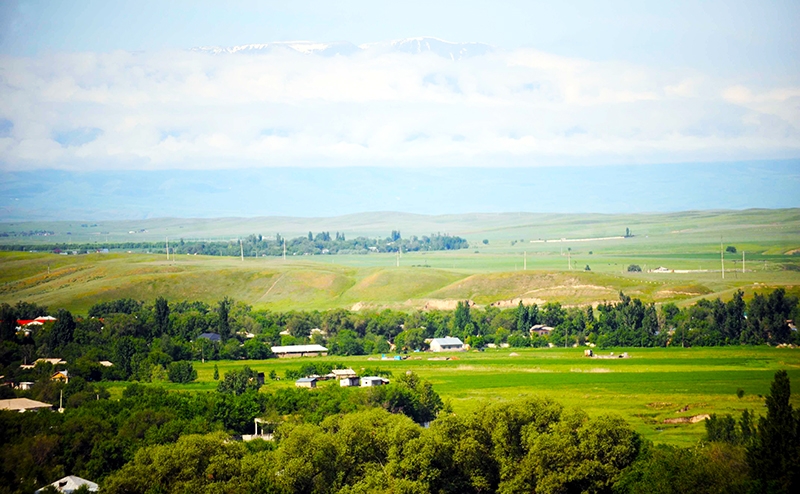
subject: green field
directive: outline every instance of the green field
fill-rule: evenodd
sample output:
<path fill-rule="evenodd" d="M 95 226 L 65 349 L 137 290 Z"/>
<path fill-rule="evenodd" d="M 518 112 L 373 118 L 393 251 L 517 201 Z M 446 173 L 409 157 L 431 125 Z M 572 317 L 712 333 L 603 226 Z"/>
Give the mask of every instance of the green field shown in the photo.
<path fill-rule="evenodd" d="M 629 359 L 592 359 L 583 357 L 583 349 L 499 349 L 467 353 L 451 353 L 449 361 L 432 361 L 427 359 L 443 354 L 417 353 L 402 361 L 381 361 L 380 356 L 336 357 L 195 363 L 199 382 L 187 385 L 168 384 L 172 390 L 214 390 L 217 383 L 212 379 L 214 363 L 219 366 L 220 373 L 247 365 L 267 374 L 273 369 L 281 378 L 287 369 L 296 369 L 310 361 L 324 361 L 341 363 L 358 371 L 368 367 L 389 370 L 396 376 L 411 370 L 433 383 L 436 391 L 451 404 L 456 414 L 475 410 L 482 402 L 504 400 L 533 395 L 551 398 L 569 407 L 579 407 L 594 415 L 610 412 L 623 416 L 642 436 L 654 441 L 686 446 L 696 443 L 704 433 L 704 423 L 664 424 L 665 419 L 715 413 L 720 414 L 730 413 L 737 417 L 745 408 L 762 415 L 765 410 L 762 396 L 767 395 L 775 370 L 786 369 L 794 385 L 793 405 L 800 406 L 800 350 L 763 347 L 726 347 L 722 348 L 613 349 L 599 354 L 629 352 Z M 269 381 L 262 392 L 293 385 L 292 380 Z M 319 386 L 339 385 L 334 380 Z M 737 389 L 745 391 L 742 398 L 737 397 Z M 116 384 L 117 392 L 124 384 Z"/>

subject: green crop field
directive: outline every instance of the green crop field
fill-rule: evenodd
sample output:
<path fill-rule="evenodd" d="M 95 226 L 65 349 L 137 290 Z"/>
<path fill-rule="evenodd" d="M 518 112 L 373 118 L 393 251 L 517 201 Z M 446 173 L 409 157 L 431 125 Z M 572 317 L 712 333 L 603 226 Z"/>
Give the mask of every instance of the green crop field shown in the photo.
<path fill-rule="evenodd" d="M 569 407 L 579 407 L 594 415 L 611 412 L 623 417 L 646 438 L 654 441 L 686 446 L 696 443 L 705 432 L 703 422 L 666 424 L 665 419 L 685 418 L 714 413 L 739 415 L 745 408 L 762 415 L 765 410 L 763 396 L 769 393 L 769 386 L 776 370 L 786 369 L 794 385 L 793 404 L 800 407 L 800 350 L 764 347 L 724 347 L 718 348 L 614 349 L 597 353 L 601 355 L 629 353 L 629 359 L 601 359 L 583 357 L 583 349 L 497 349 L 480 352 L 439 354 L 417 353 L 402 361 L 380 360 L 380 356 L 330 357 L 194 363 L 198 373 L 198 382 L 186 385 L 168 384 L 171 389 L 191 391 L 215 389 L 216 383 L 212 378 L 214 364 L 218 365 L 221 377 L 226 371 L 247 365 L 268 375 L 272 369 L 282 378 L 287 369 L 296 369 L 309 362 L 336 362 L 360 371 L 366 368 L 389 370 L 395 377 L 411 370 L 432 382 L 436 391 L 451 405 L 455 413 L 467 413 L 485 402 L 533 395 L 551 398 Z M 268 381 L 263 391 L 294 386 L 293 380 Z M 336 381 L 328 381 L 319 386 L 339 386 Z M 448 354 L 450 360 L 428 360 Z M 117 393 L 124 384 L 114 384 Z M 745 393 L 740 399 L 737 395 L 739 388 Z"/>

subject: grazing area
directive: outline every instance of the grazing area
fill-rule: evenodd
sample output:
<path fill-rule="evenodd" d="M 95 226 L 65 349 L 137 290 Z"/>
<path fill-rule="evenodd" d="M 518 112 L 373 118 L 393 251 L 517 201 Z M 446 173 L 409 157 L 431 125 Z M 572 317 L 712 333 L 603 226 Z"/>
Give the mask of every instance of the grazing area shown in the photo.
<path fill-rule="evenodd" d="M 649 302 L 690 303 L 706 296 L 730 297 L 740 288 L 746 295 L 782 286 L 790 293 L 800 293 L 800 209 L 624 215 L 494 214 L 431 216 L 394 213 L 308 219 L 266 218 L 197 220 L 175 219 L 89 223 L 69 222 L 0 223 L 3 248 L 27 250 L 0 252 L 0 302 L 20 300 L 85 312 L 94 302 L 119 298 L 151 299 L 157 296 L 211 302 L 228 296 L 262 309 L 393 308 L 407 310 L 454 305 L 455 301 L 468 299 L 481 305 L 511 306 L 522 300 L 531 303 L 593 304 L 615 299 L 620 291 Z M 273 243 L 283 235 L 304 235 L 313 231 L 317 237 L 332 231 L 340 238 L 368 237 L 381 248 L 361 254 L 302 255 L 303 251 L 292 251 L 284 261 L 277 248 L 262 256 L 250 243 L 243 259 L 237 238 L 253 238 L 254 232 Z M 467 239 L 470 247 L 453 250 L 398 252 L 396 246 L 416 236 L 436 236 L 437 231 Z M 165 237 L 179 247 L 180 240 L 229 242 L 230 257 L 179 254 L 165 255 Z M 55 244 L 62 255 L 37 251 L 36 244 L 51 250 Z M 135 248 L 143 242 L 156 242 L 157 248 Z M 64 255 L 81 246 L 80 255 Z M 96 253 L 106 245 L 111 247 L 108 253 Z M 720 272 L 724 253 L 725 276 Z"/>
<path fill-rule="evenodd" d="M 188 385 L 169 385 L 170 389 L 214 390 L 218 383 L 212 379 L 215 365 L 220 373 L 246 365 L 268 375 L 273 371 L 280 377 L 308 362 L 340 363 L 355 370 L 380 368 L 398 376 L 410 371 L 431 382 L 435 389 L 457 414 L 472 412 L 483 404 L 534 396 L 548 398 L 572 407 L 580 407 L 592 416 L 612 412 L 621 416 L 644 437 L 655 442 L 683 446 L 695 444 L 705 433 L 703 421 L 691 422 L 689 418 L 711 414 L 738 414 L 747 408 L 756 414 L 762 413 L 770 382 L 776 370 L 786 369 L 793 381 L 800 382 L 800 349 L 759 347 L 692 348 L 616 348 L 594 352 L 600 354 L 629 352 L 629 359 L 595 359 L 584 357 L 582 349 L 545 348 L 539 349 L 490 349 L 483 352 L 446 353 L 450 360 L 430 360 L 435 355 L 428 352 L 411 354 L 407 360 L 374 360 L 380 355 L 350 357 L 334 356 L 297 360 L 229 361 L 195 363 L 199 381 Z M 265 390 L 272 390 L 294 386 L 294 380 L 268 381 Z M 800 408 L 800 395 L 794 394 L 792 404 Z M 339 385 L 334 381 L 318 386 Z M 665 422 L 673 419 L 682 419 L 673 423 Z M 125 385 L 119 382 L 112 389 Z"/>

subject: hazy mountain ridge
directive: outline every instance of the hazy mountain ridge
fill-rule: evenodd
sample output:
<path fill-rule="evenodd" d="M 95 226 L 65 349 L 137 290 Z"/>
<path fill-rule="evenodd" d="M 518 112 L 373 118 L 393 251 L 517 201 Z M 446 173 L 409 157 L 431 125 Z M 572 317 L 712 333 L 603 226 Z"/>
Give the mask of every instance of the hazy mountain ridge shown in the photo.
<path fill-rule="evenodd" d="M 453 60 L 482 55 L 495 51 L 495 47 L 487 44 L 476 42 L 452 42 L 432 37 L 416 37 L 410 38 L 356 45 L 347 41 L 327 42 L 301 41 L 283 41 L 241 45 L 230 47 L 207 46 L 192 48 L 192 51 L 217 55 L 228 54 L 247 54 L 268 53 L 280 50 L 289 50 L 308 55 L 331 56 L 349 56 L 361 52 L 398 53 L 417 54 L 430 53 Z"/>

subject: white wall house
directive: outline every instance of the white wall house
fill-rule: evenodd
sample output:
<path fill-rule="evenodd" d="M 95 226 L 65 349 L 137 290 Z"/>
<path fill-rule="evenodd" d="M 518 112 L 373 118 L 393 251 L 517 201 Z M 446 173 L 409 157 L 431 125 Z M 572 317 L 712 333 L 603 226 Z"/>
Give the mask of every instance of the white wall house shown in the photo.
<path fill-rule="evenodd" d="M 462 341 L 458 338 L 452 337 L 446 337 L 444 338 L 436 338 L 432 339 L 430 343 L 430 347 L 431 351 L 435 352 L 450 351 L 464 351 L 464 345 Z"/>

